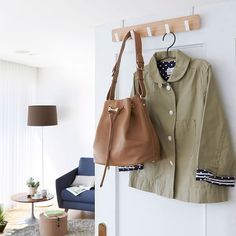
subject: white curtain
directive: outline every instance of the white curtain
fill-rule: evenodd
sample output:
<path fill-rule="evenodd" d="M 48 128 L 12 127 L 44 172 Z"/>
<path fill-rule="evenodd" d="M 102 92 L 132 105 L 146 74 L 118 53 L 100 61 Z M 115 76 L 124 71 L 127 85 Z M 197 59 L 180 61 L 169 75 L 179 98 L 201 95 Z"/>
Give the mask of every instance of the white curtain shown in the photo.
<path fill-rule="evenodd" d="M 40 146 L 40 140 L 37 140 L 37 134 L 38 130 L 27 126 L 27 109 L 29 105 L 34 103 L 37 79 L 37 68 L 29 67 L 24 65 L 3 61 L 0 60 L 0 204 L 4 204 L 6 208 L 11 202 L 10 198 L 12 194 L 27 191 L 26 179 L 31 176 L 38 178 L 41 172 L 40 165 Z"/>

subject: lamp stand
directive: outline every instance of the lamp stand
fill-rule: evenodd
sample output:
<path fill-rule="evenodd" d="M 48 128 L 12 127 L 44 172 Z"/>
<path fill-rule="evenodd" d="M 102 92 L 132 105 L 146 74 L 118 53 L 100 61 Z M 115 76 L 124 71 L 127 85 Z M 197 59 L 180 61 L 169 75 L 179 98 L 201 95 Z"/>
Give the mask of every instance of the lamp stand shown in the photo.
<path fill-rule="evenodd" d="M 42 144 L 41 142 L 42 150 L 42 160 L 41 158 L 42 164 L 41 169 L 42 173 L 41 171 L 42 181 L 42 188 L 45 188 L 45 184 L 44 169 L 44 164 L 45 166 L 44 159 L 44 127 L 42 126 L 41 130 L 41 134 Z"/>
<path fill-rule="evenodd" d="M 41 178 L 42 182 L 41 183 L 42 189 L 45 189 L 45 172 L 44 167 L 45 169 L 44 150 L 44 128 L 42 125 L 41 130 L 41 142 L 42 140 L 41 144 L 42 152 L 41 159 L 42 157 L 41 162 Z M 46 202 L 40 202 L 35 204 L 36 207 L 48 207 L 52 205 L 54 205 L 48 201 Z"/>

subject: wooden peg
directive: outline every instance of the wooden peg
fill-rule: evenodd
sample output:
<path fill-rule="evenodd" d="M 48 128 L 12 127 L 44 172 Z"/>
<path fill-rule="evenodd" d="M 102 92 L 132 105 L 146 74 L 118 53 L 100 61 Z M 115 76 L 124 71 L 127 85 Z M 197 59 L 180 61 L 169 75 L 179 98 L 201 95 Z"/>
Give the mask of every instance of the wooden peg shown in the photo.
<path fill-rule="evenodd" d="M 118 43 L 120 41 L 118 33 L 117 32 L 113 35 L 115 35 L 115 38 Z"/>
<path fill-rule="evenodd" d="M 165 24 L 165 30 L 168 35 L 170 33 L 170 29 L 169 24 Z"/>
<path fill-rule="evenodd" d="M 135 36 L 134 35 L 134 31 L 132 30 L 130 31 L 131 35 L 131 37 L 134 41 Z"/>
<path fill-rule="evenodd" d="M 150 38 L 152 36 L 152 32 L 150 27 L 145 28 L 147 29 L 147 34 Z"/>
<path fill-rule="evenodd" d="M 187 20 L 184 21 L 185 29 L 186 31 L 190 31 L 189 21 Z"/>

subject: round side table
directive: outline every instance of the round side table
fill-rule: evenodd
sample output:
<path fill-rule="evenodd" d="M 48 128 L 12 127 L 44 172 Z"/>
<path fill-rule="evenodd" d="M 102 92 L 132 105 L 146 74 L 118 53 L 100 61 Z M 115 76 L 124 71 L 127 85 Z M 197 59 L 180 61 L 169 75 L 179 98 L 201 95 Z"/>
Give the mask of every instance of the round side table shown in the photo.
<path fill-rule="evenodd" d="M 11 196 L 11 200 L 16 202 L 25 203 L 31 203 L 31 217 L 25 220 L 24 219 L 24 223 L 28 224 L 28 225 L 37 223 L 38 221 L 34 214 L 34 203 L 48 201 L 54 198 L 54 196 L 52 194 L 44 198 L 38 199 L 32 199 L 31 197 L 29 198 L 28 199 L 27 194 L 26 192 L 24 193 L 18 193 Z"/>

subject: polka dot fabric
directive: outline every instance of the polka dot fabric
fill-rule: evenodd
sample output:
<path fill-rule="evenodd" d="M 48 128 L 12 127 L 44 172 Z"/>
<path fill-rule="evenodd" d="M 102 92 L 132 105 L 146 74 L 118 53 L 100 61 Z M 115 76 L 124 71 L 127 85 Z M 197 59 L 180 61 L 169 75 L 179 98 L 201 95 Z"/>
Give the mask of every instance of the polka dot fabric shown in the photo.
<path fill-rule="evenodd" d="M 174 68 L 176 64 L 176 62 L 174 61 L 159 61 L 161 62 L 157 62 L 157 66 L 159 70 L 159 72 L 162 78 L 167 81 L 169 79 L 170 75 L 170 73 L 168 73 L 168 69 Z"/>

